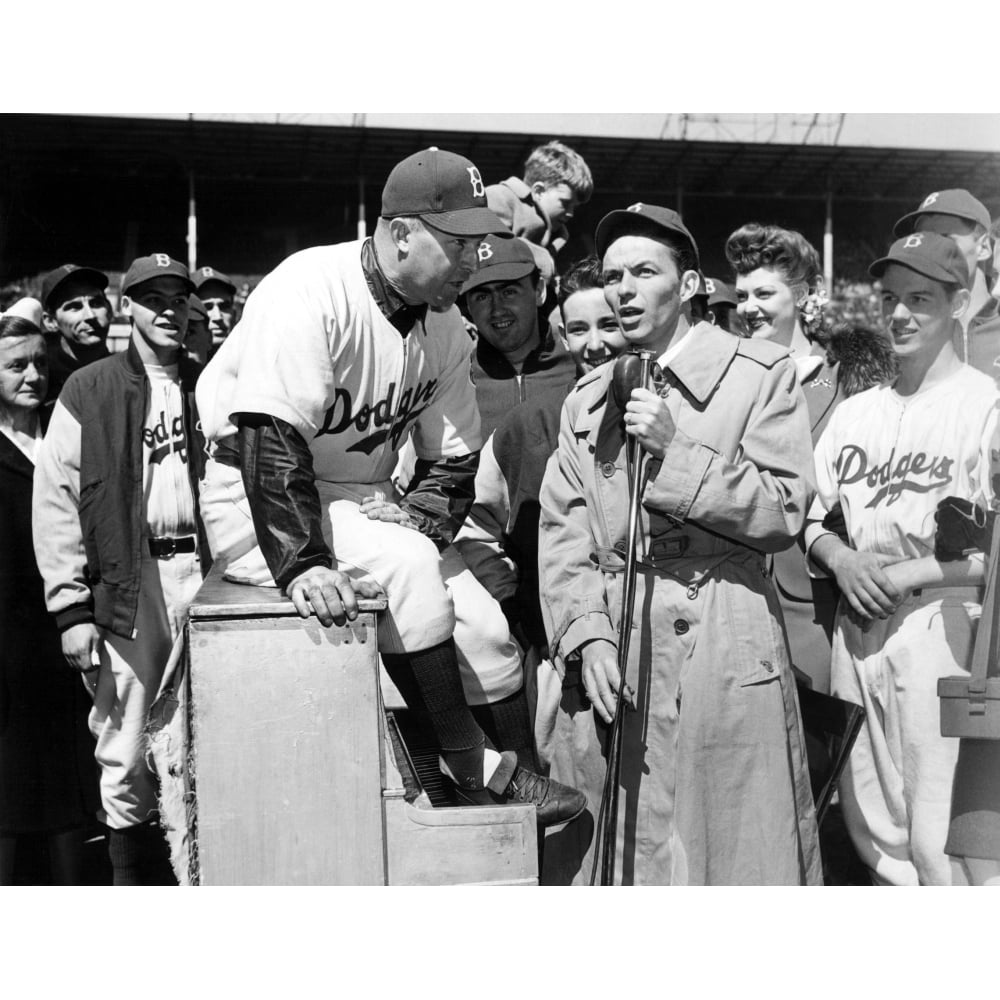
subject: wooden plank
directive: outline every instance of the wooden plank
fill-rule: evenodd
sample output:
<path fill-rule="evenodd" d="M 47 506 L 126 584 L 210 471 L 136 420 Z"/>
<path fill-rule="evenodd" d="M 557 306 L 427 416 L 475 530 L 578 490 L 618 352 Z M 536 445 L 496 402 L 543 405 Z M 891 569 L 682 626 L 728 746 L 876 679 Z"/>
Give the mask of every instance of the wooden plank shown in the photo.
<path fill-rule="evenodd" d="M 324 629 L 315 619 L 284 621 L 266 616 L 233 622 L 195 619 L 190 624 L 191 733 L 197 810 L 198 858 L 201 884 L 385 884 L 378 681 L 374 613 L 365 612 L 352 627 Z"/>
<path fill-rule="evenodd" d="M 210 572 L 189 609 L 191 619 L 231 618 L 235 617 L 298 616 L 293 604 L 278 588 L 253 586 L 234 583 L 223 579 L 222 571 L 217 564 Z M 384 599 L 359 598 L 360 610 L 367 612 L 382 611 L 388 606 Z"/>
<path fill-rule="evenodd" d="M 385 795 L 387 862 L 387 880 L 389 885 L 452 885 L 457 884 L 538 885 L 536 812 L 533 806 L 521 805 L 422 808 L 405 803 L 401 791 Z"/>

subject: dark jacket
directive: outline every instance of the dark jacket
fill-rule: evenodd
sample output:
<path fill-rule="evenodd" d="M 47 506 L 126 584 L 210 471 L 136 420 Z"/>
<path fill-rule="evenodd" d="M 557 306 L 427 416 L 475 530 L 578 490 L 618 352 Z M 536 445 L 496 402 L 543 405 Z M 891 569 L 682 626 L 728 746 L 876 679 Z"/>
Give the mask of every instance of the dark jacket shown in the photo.
<path fill-rule="evenodd" d="M 70 375 L 59 398 L 80 426 L 79 519 L 86 559 L 86 576 L 91 600 L 54 611 L 60 631 L 89 620 L 127 639 L 132 637 L 137 608 L 141 573 L 141 540 L 144 520 L 142 479 L 143 431 L 150 394 L 149 382 L 137 351 L 131 341 L 126 351 L 91 364 Z M 183 356 L 179 363 L 184 410 L 184 429 L 188 450 L 188 463 L 203 572 L 211 565 L 210 553 L 198 510 L 198 484 L 203 470 L 205 446 L 195 408 L 194 385 L 201 368 Z"/>
<path fill-rule="evenodd" d="M 568 391 L 576 379 L 575 365 L 571 356 L 560 340 L 545 329 L 541 345 L 524 360 L 521 373 L 517 373 L 505 356 L 482 337 L 478 338 L 476 350 L 472 358 L 472 376 L 475 387 L 480 414 L 482 435 L 484 440 L 491 434 L 513 408 L 527 400 L 550 390 L 562 388 Z"/>

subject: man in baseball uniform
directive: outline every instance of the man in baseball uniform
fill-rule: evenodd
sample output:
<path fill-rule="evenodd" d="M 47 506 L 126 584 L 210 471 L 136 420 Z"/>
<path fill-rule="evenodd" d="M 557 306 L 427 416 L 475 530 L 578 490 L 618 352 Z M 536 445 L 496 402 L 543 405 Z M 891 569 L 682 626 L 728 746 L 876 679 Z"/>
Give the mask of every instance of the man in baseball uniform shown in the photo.
<path fill-rule="evenodd" d="M 841 783 L 841 801 L 852 840 L 876 882 L 890 884 L 948 884 L 951 876 L 945 845 L 958 741 L 940 736 L 937 678 L 968 672 L 983 576 L 982 553 L 944 562 L 935 558 L 935 513 L 940 502 L 949 497 L 990 506 L 989 445 L 996 426 L 999 395 L 992 380 L 960 361 L 952 340 L 970 298 L 968 265 L 955 241 L 938 233 L 917 231 L 901 238 L 869 270 L 881 283 L 882 312 L 892 334 L 899 376 L 844 400 L 834 412 L 816 447 L 817 496 L 809 513 L 805 539 L 810 560 L 835 579 L 842 594 L 834 632 L 831 669 L 831 693 L 864 706 L 867 717 Z M 824 527 L 823 518 L 839 503 L 849 543 Z"/>
<path fill-rule="evenodd" d="M 89 724 L 96 741 L 95 757 L 100 767 L 103 819 L 110 828 L 109 849 L 116 884 L 173 884 L 166 842 L 158 826 L 157 780 L 145 761 L 144 726 L 190 603 L 199 587 L 210 556 L 198 517 L 197 487 L 204 444 L 193 407 L 196 370 L 182 353 L 192 287 L 186 266 L 159 252 L 134 261 L 123 279 L 121 305 L 132 326 L 129 348 L 72 373 L 56 403 L 36 464 L 33 500 L 33 536 L 48 607 L 62 633 L 62 650 L 70 666 L 83 675 L 94 699 Z"/>
<path fill-rule="evenodd" d="M 506 229 L 487 207 L 480 171 L 466 158 L 433 147 L 406 158 L 392 170 L 383 191 L 382 211 L 373 238 L 297 252 L 264 278 L 249 298 L 240 322 L 209 364 L 197 390 L 212 455 L 202 493 L 207 528 L 230 580 L 281 586 L 304 618 L 314 613 L 325 627 L 357 616 L 357 597 L 384 592 L 390 606 L 380 621 L 379 644 L 384 664 L 404 694 L 423 702 L 441 749 L 440 766 L 465 800 L 482 803 L 513 800 L 534 803 L 542 825 L 571 819 L 583 809 L 582 795 L 519 767 L 515 753 L 491 748 L 465 702 L 453 636 L 456 618 L 440 560 L 469 508 L 481 441 L 475 395 L 469 372 L 470 341 L 454 302 L 478 264 L 477 250 L 484 235 Z M 416 457 L 415 473 L 404 495 L 397 495 L 390 480 L 401 445 L 412 436 Z"/>
<path fill-rule="evenodd" d="M 985 206 L 965 189 L 949 189 L 926 195 L 918 209 L 903 216 L 894 226 L 894 236 L 902 237 L 916 231 L 934 232 L 951 238 L 960 249 L 970 276 L 970 302 L 955 332 L 955 348 L 960 359 L 995 379 L 1000 372 L 995 365 L 1000 353 L 1000 307 L 990 293 L 986 270 L 992 254 L 990 239 L 991 217 Z"/>
<path fill-rule="evenodd" d="M 72 372 L 109 355 L 106 342 L 111 323 L 112 310 L 106 295 L 108 276 L 97 269 L 73 264 L 64 264 L 45 275 L 42 285 L 43 327 L 50 338 L 50 381 L 48 399 L 54 401 Z"/>
<path fill-rule="evenodd" d="M 203 266 L 196 269 L 192 276 L 197 294 L 201 301 L 207 314 L 212 340 L 211 352 L 213 356 L 232 329 L 234 317 L 236 286 L 229 276 L 209 266 Z"/>

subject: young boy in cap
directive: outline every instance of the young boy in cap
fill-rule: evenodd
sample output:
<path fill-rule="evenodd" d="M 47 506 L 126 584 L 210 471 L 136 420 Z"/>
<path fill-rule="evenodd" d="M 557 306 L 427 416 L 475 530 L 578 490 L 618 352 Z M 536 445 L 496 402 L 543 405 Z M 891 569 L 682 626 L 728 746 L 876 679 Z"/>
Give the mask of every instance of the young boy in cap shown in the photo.
<path fill-rule="evenodd" d="M 515 752 L 492 749 L 465 702 L 453 634 L 456 616 L 444 575 L 448 552 L 464 568 L 450 544 L 469 507 L 481 440 L 474 388 L 469 377 L 469 338 L 454 302 L 477 266 L 480 240 L 505 228 L 487 206 L 480 171 L 466 158 L 433 147 L 408 157 L 394 167 L 383 189 L 382 210 L 373 238 L 296 252 L 261 281 L 248 300 L 240 322 L 207 367 L 197 390 L 212 450 L 202 496 L 206 522 L 230 580 L 281 586 L 304 618 L 314 613 L 325 627 L 357 616 L 357 597 L 384 592 L 389 604 L 378 630 L 379 648 L 387 669 L 413 707 L 426 708 L 441 750 L 440 767 L 468 802 L 518 801 L 535 803 L 542 825 L 569 820 L 582 809 L 582 796 L 519 767 Z M 412 436 L 417 466 L 406 493 L 399 497 L 390 480 L 401 446 Z"/>
<path fill-rule="evenodd" d="M 1000 373 L 995 364 L 1000 356 L 1000 315 L 997 301 L 991 297 L 986 271 L 991 255 L 990 236 L 991 220 L 989 212 L 981 202 L 964 189 L 950 189 L 932 193 L 925 197 L 918 209 L 905 215 L 895 223 L 893 232 L 896 237 L 903 237 L 915 231 L 933 232 L 951 238 L 959 248 L 965 261 L 970 278 L 970 302 L 955 332 L 955 347 L 960 359 L 995 379 Z"/>
<path fill-rule="evenodd" d="M 944 851 L 958 741 L 940 736 L 937 678 L 968 671 L 983 576 L 982 555 L 943 561 L 935 557 L 935 514 L 942 500 L 953 496 L 988 507 L 992 495 L 989 472 L 989 445 L 996 426 L 998 394 L 992 380 L 960 362 L 953 345 L 953 336 L 970 298 L 967 260 L 955 241 L 935 232 L 914 232 L 900 239 L 869 270 L 881 283 L 882 312 L 892 335 L 899 376 L 844 400 L 834 412 L 816 447 L 817 496 L 810 511 L 805 536 L 809 558 L 835 579 L 842 594 L 834 633 L 831 670 L 831 693 L 865 707 L 866 719 L 841 783 L 841 803 L 853 842 L 876 882 L 890 884 L 948 884 L 951 868 Z M 839 503 L 850 544 L 824 527 L 824 517 Z"/>
<path fill-rule="evenodd" d="M 146 762 L 142 731 L 188 607 L 208 565 L 208 552 L 198 516 L 197 488 L 203 444 L 194 407 L 194 371 L 182 353 L 192 285 L 185 266 L 159 252 L 134 261 L 123 279 L 121 307 L 133 327 L 127 349 L 71 374 L 56 405 L 36 465 L 33 510 L 34 541 L 48 606 L 62 633 L 62 651 L 71 667 L 83 674 L 94 699 L 89 723 L 96 740 L 95 756 L 101 771 L 101 797 L 115 884 L 173 884 L 166 843 L 157 825 L 157 782 Z"/>
<path fill-rule="evenodd" d="M 192 276 L 197 294 L 203 304 L 208 317 L 209 328 L 212 338 L 212 344 L 210 355 L 214 355 L 232 329 L 234 316 L 234 301 L 237 290 L 235 284 L 229 276 L 209 266 L 203 266 L 196 269 Z"/>
<path fill-rule="evenodd" d="M 48 400 L 54 402 L 71 373 L 93 362 L 107 357 L 109 353 L 106 343 L 113 312 L 106 295 L 108 276 L 97 269 L 70 264 L 65 264 L 46 274 L 42 282 L 43 327 L 50 336 L 49 363 L 50 377 Z"/>
<path fill-rule="evenodd" d="M 528 243 L 516 237 L 512 240 L 487 237 L 478 248 L 478 268 L 463 287 L 460 303 L 464 312 L 475 326 L 478 334 L 471 367 L 483 437 L 488 437 L 507 413 L 527 399 L 551 388 L 567 388 L 576 380 L 573 360 L 563 343 L 542 322 L 538 311 L 545 298 L 543 281 Z"/>

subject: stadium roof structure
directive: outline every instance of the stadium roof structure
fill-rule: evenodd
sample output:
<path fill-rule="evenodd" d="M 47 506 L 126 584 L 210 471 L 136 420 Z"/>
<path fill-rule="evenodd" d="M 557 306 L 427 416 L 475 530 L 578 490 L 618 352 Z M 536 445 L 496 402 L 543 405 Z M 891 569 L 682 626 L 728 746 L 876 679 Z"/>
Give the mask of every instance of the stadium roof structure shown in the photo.
<path fill-rule="evenodd" d="M 0 119 L 0 169 L 5 201 L 0 238 L 0 267 L 5 278 L 44 269 L 64 259 L 84 259 L 112 269 L 130 255 L 156 246 L 183 258 L 188 196 L 197 196 L 199 241 L 226 271 L 263 272 L 291 249 L 354 236 L 362 211 L 370 223 L 378 213 L 381 185 L 393 165 L 410 152 L 433 144 L 460 152 L 476 162 L 488 184 L 518 173 L 531 149 L 554 135 L 468 130 L 313 125 L 187 118 L 68 115 L 3 115 Z M 1000 210 L 1000 152 L 727 141 L 707 141 L 566 134 L 558 136 L 582 154 L 594 172 L 595 196 L 577 215 L 578 250 L 587 250 L 587 234 L 605 211 L 639 200 L 670 205 L 694 217 L 699 243 L 707 233 L 713 246 L 737 224 L 762 215 L 800 229 L 818 245 L 831 204 L 837 229 L 863 241 L 863 254 L 878 250 L 894 219 L 932 190 L 967 187 L 995 214 Z M 253 240 L 254 225 L 265 235 L 264 245 Z M 721 258 L 717 249 L 707 255 L 713 264 Z"/>

